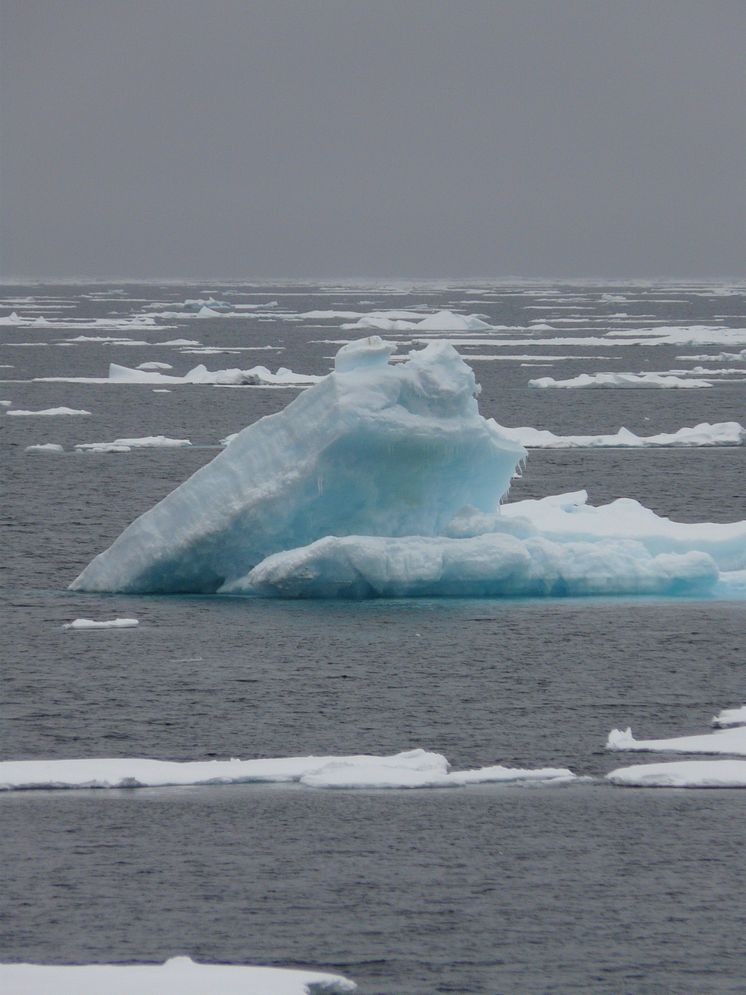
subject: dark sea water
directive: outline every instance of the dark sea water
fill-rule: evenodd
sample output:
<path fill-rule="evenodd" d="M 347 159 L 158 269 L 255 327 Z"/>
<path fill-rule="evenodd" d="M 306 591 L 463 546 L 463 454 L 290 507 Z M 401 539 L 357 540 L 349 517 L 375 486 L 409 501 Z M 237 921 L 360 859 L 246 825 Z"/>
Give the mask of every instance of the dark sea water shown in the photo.
<path fill-rule="evenodd" d="M 72 594 L 66 586 L 126 525 L 215 455 L 219 438 L 287 405 L 296 390 L 175 386 L 166 394 L 145 386 L 30 382 L 38 376 L 105 376 L 109 363 L 169 362 L 179 374 L 202 361 L 211 369 L 264 365 L 324 374 L 344 333 L 341 319 L 295 319 L 311 309 L 364 311 L 425 305 L 487 315 L 492 323 L 524 326 L 537 317 L 558 325 L 518 346 L 464 346 L 463 353 L 595 356 L 524 367 L 520 361 L 475 361 L 482 412 L 507 425 L 530 425 L 563 434 L 614 432 L 622 425 L 646 435 L 707 421 L 746 421 L 746 373 L 714 377 L 715 387 L 701 390 L 537 390 L 526 385 L 532 376 L 570 377 L 582 372 L 666 370 L 694 365 L 677 355 L 720 352 L 725 346 L 545 346 L 540 337 L 599 336 L 613 328 L 694 325 L 746 326 L 746 297 L 708 286 L 477 287 L 454 283 L 420 288 L 267 286 L 32 286 L 0 288 L 0 318 L 11 311 L 70 322 L 79 317 L 127 317 L 161 303 L 209 295 L 241 303 L 277 300 L 276 317 L 171 320 L 168 331 L 0 327 L 0 397 L 29 410 L 65 405 L 93 412 L 88 418 L 1 418 L 4 605 L 0 759 L 149 756 L 176 759 L 396 752 L 418 746 L 444 753 L 456 768 L 486 765 L 566 766 L 589 779 L 563 786 L 499 786 L 413 791 L 321 791 L 286 785 L 4 793 L 0 797 L 0 962 L 158 962 L 181 952 L 200 960 L 299 966 L 342 973 L 357 981 L 363 995 L 433 995 L 437 993 L 689 993 L 746 991 L 746 791 L 619 790 L 602 781 L 606 771 L 647 757 L 604 752 L 608 730 L 629 725 L 643 738 L 704 732 L 716 711 L 746 702 L 746 602 L 641 599 L 322 602 Z M 737 449 L 533 451 L 511 497 L 532 497 L 586 488 L 595 504 L 626 495 L 680 521 L 746 520 L 745 449 Z M 181 337 L 217 346 L 280 346 L 282 350 L 187 356 L 169 345 L 56 344 L 84 333 L 156 342 Z M 192 439 L 194 448 L 97 455 L 71 453 L 73 444 L 159 434 Z M 60 626 L 76 617 L 141 619 L 138 629 L 70 632 Z M 24 447 L 42 441 L 64 444 L 63 455 L 29 454 Z M 52 311 L 23 310 L 11 301 L 31 295 Z"/>

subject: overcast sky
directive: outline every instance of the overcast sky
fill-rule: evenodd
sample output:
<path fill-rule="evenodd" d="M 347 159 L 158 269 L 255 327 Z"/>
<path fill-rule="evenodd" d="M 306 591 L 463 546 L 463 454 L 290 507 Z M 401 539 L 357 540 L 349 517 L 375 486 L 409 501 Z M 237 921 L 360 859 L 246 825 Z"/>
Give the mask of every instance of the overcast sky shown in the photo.
<path fill-rule="evenodd" d="M 184 0 L 1 0 L 0 273 L 7 276 L 231 277 L 293 276 L 703 276 L 744 274 L 746 254 L 746 2 L 740 0 Z"/>

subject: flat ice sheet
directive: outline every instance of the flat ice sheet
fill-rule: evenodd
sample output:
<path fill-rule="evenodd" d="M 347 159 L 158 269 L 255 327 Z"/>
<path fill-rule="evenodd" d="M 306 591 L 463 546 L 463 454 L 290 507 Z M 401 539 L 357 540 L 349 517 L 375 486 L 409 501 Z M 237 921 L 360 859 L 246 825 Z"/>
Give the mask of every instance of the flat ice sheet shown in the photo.
<path fill-rule="evenodd" d="M 639 740 L 635 739 L 630 728 L 623 730 L 615 729 L 610 732 L 607 743 L 607 749 L 614 751 L 660 752 L 746 755 L 746 726 L 735 726 L 704 734 L 660 739 Z"/>
<path fill-rule="evenodd" d="M 270 759 L 175 762 L 141 758 L 1 761 L 0 766 L 0 790 L 155 787 L 255 783 L 297 783 L 314 788 L 427 788 L 463 787 L 472 784 L 536 781 L 568 781 L 575 777 L 567 768 L 518 769 L 497 765 L 466 771 L 451 771 L 444 755 L 417 749 L 389 756 L 316 756 Z"/>
<path fill-rule="evenodd" d="M 715 760 L 713 761 L 686 761 L 629 766 L 616 769 L 608 773 L 606 777 L 612 784 L 630 787 L 685 788 L 746 788 L 746 760 Z"/>
<path fill-rule="evenodd" d="M 528 426 L 512 428 L 500 426 L 501 431 L 527 448 L 559 449 L 570 448 L 676 448 L 741 445 L 746 439 L 746 429 L 738 422 L 702 423 L 692 427 L 684 427 L 672 433 L 662 433 L 650 436 L 640 436 L 623 427 L 613 434 L 560 436 L 546 430 L 539 430 Z"/>
<path fill-rule="evenodd" d="M 208 964 L 196 963 L 187 957 L 175 957 L 162 964 L 123 965 L 119 964 L 71 965 L 0 964 L 0 987 L 5 995 L 338 995 L 356 991 L 356 984 L 342 976 L 310 971 L 240 965 Z"/>

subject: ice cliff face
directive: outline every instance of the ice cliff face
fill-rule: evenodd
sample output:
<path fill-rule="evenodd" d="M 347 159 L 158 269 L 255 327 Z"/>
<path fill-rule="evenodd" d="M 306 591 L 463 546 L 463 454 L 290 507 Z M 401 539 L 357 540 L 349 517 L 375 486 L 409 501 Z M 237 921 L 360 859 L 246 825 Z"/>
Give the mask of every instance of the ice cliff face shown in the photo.
<path fill-rule="evenodd" d="M 267 556 L 311 543 L 325 536 L 435 536 L 443 533 L 450 520 L 466 505 L 484 513 L 494 512 L 526 450 L 478 412 L 474 374 L 449 343 L 433 343 L 396 366 L 388 362 L 395 347 L 374 336 L 344 346 L 336 356 L 335 371 L 279 412 L 244 429 L 220 455 L 128 527 L 109 549 L 95 558 L 71 586 L 78 590 L 152 593 L 213 592 L 245 576 Z"/>

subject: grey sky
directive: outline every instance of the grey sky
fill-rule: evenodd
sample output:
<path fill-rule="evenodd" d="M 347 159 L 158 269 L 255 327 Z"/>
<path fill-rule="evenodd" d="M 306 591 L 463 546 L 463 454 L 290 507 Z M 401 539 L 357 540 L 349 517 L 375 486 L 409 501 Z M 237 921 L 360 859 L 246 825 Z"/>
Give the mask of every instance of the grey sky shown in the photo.
<path fill-rule="evenodd" d="M 552 276 L 734 275 L 744 272 L 746 220 L 746 5 L 745 0 L 366 0 L 2 0 L 0 214 L 2 225 L 1 275 L 174 277 L 547 275 Z"/>

